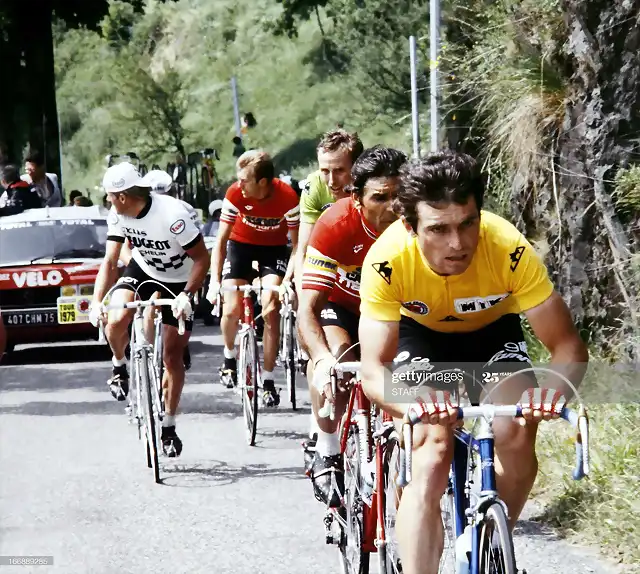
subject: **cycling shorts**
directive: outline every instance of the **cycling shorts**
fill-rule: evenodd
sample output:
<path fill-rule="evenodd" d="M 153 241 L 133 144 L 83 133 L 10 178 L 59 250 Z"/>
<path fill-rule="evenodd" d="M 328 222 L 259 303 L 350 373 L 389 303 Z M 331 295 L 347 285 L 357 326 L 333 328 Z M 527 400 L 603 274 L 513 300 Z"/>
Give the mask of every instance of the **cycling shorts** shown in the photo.
<path fill-rule="evenodd" d="M 256 275 L 252 266 L 254 261 L 258 262 L 260 278 L 269 275 L 277 275 L 281 278 L 285 275 L 289 258 L 289 251 L 286 245 L 276 246 L 267 246 L 248 244 L 230 240 L 227 244 L 227 255 L 223 265 L 222 279 L 240 279 L 251 282 Z"/>
<path fill-rule="evenodd" d="M 400 367 L 406 368 L 410 363 L 412 368 L 421 373 L 410 378 L 402 378 L 407 386 L 423 385 L 432 389 L 453 391 L 462 378 L 444 373 L 448 370 L 459 367 L 466 374 L 464 381 L 469 400 L 474 404 L 478 404 L 483 387 L 490 383 L 495 383 L 509 374 L 532 365 L 518 314 L 507 314 L 483 328 L 472 332 L 456 333 L 445 333 L 432 330 L 405 316 L 400 319 L 398 350 L 392 369 L 396 373 Z M 531 378 L 532 386 L 536 386 L 535 376 L 530 372 L 525 374 Z M 433 374 L 440 372 L 440 377 Z"/>
<path fill-rule="evenodd" d="M 133 258 L 132 258 L 114 287 L 114 291 L 118 289 L 126 289 L 138 294 L 138 298 L 142 300 L 147 300 L 151 298 L 155 292 L 160 292 L 160 298 L 167 298 L 172 299 L 185 289 L 186 283 L 182 282 L 178 283 L 162 282 L 156 280 L 150 277 L 144 272 Z M 178 327 L 178 321 L 173 315 L 171 308 L 167 306 L 162 306 L 161 311 L 163 324 Z M 185 331 L 192 331 L 193 327 L 193 320 L 189 320 L 185 322 Z"/>
<path fill-rule="evenodd" d="M 331 326 L 335 326 L 344 330 L 349 336 L 352 345 L 359 341 L 358 332 L 359 320 L 359 316 L 348 310 L 344 307 L 332 302 L 328 302 L 322 310 L 320 317 L 320 323 L 322 327 Z"/>

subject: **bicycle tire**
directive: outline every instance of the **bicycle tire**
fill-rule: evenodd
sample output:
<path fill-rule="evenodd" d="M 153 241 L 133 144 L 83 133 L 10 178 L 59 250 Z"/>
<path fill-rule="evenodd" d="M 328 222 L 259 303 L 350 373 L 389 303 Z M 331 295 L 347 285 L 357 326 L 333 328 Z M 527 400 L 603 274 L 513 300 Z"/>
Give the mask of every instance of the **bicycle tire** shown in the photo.
<path fill-rule="evenodd" d="M 152 393 L 153 393 L 151 377 L 149 370 L 149 365 L 152 364 L 152 359 L 148 354 L 146 349 L 143 349 L 140 361 L 141 373 L 143 379 L 145 379 L 144 390 L 144 411 L 147 451 L 147 459 L 151 464 L 154 475 L 154 479 L 156 483 L 160 483 L 159 465 L 158 456 L 158 436 L 156 424 L 157 420 L 154 414 Z"/>
<path fill-rule="evenodd" d="M 362 462 L 360 458 L 360 449 L 359 430 L 358 426 L 347 421 L 350 425 L 344 457 L 344 478 L 345 482 L 344 507 L 346 527 L 343 531 L 339 546 L 340 554 L 340 564 L 344 574 L 369 574 L 370 554 L 362 549 L 363 538 L 364 534 L 363 529 L 363 502 L 361 497 L 362 485 Z M 349 541 L 350 536 L 356 540 Z"/>
<path fill-rule="evenodd" d="M 297 410 L 296 403 L 296 391 L 295 384 L 296 376 L 295 353 L 295 337 L 292 316 L 289 312 L 285 318 L 284 324 L 285 328 L 284 339 L 284 359 L 285 373 L 289 397 L 290 402 L 293 410 Z"/>
<path fill-rule="evenodd" d="M 508 526 L 507 516 L 503 507 L 499 502 L 493 502 L 486 509 L 482 520 L 479 526 L 480 535 L 478 549 L 479 570 L 480 574 L 489 574 L 495 572 L 502 574 L 517 574 L 512 536 Z M 498 568 L 492 568 L 493 559 L 498 560 Z M 501 555 L 496 555 L 495 551 L 499 547 L 502 551 Z M 494 534 L 496 535 L 499 546 L 494 545 Z"/>
<path fill-rule="evenodd" d="M 161 320 L 156 322 L 154 319 L 155 330 L 154 328 L 154 349 L 153 360 L 156 377 L 156 392 L 158 396 L 158 402 L 160 410 L 160 419 L 161 421 L 165 410 L 165 403 L 163 385 L 164 368 L 163 357 L 163 328 Z"/>
<path fill-rule="evenodd" d="M 249 446 L 254 446 L 257 429 L 258 407 L 258 399 L 257 362 L 258 358 L 257 347 L 253 333 L 247 330 L 242 336 L 240 344 L 240 349 L 238 365 L 238 381 L 241 385 L 241 392 L 243 411 L 246 429 L 246 438 Z"/>
<path fill-rule="evenodd" d="M 383 466 L 384 486 L 383 493 L 379 494 L 378 504 L 382 504 L 383 510 L 385 538 L 386 544 L 378 550 L 379 554 L 378 560 L 380 574 L 397 574 L 402 573 L 401 562 L 395 534 L 395 527 L 396 515 L 399 502 L 398 489 L 396 482 L 399 472 L 400 445 L 397 437 L 392 435 L 387 440 L 383 449 Z"/>

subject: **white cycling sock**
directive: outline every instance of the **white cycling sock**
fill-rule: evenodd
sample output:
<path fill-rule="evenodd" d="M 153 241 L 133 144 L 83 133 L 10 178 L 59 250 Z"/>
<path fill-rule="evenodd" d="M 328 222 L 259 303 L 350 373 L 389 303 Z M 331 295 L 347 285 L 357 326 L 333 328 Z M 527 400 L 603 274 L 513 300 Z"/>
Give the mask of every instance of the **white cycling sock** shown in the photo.
<path fill-rule="evenodd" d="M 176 424 L 176 419 L 175 415 L 169 415 L 165 414 L 165 415 L 162 422 L 162 426 L 165 427 L 175 426 Z"/>
<path fill-rule="evenodd" d="M 234 348 L 230 350 L 226 348 L 226 345 L 223 350 L 224 358 L 227 359 L 236 359 L 237 355 L 237 352 L 235 348 Z"/>
<path fill-rule="evenodd" d="M 274 376 L 272 371 L 268 371 L 264 370 L 263 372 L 262 370 L 262 379 L 263 385 L 266 380 L 270 380 L 272 381 L 274 380 Z"/>
<path fill-rule="evenodd" d="M 115 367 L 126 365 L 127 361 L 125 356 L 121 359 L 116 359 L 116 357 L 114 355 L 112 358 L 112 362 Z"/>
<path fill-rule="evenodd" d="M 338 432 L 330 433 L 325 432 L 318 428 L 318 439 L 316 445 L 316 452 L 321 456 L 326 457 L 335 455 L 340 453 L 340 444 Z"/>

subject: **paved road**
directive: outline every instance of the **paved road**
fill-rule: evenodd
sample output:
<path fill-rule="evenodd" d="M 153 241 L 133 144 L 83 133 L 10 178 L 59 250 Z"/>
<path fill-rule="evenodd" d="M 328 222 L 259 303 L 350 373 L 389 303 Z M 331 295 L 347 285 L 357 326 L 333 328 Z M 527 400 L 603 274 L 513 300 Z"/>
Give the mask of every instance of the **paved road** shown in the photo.
<path fill-rule="evenodd" d="M 146 464 L 143 446 L 127 423 L 121 405 L 111 398 L 104 382 L 109 372 L 108 355 L 97 345 L 31 348 L 15 353 L 10 365 L 0 366 L 0 555 L 54 555 L 54 567 L 0 567 L 0 572 L 105 573 L 161 574 L 218 572 L 262 574 L 325 574 L 338 572 L 337 550 L 324 544 L 321 507 L 313 498 L 309 481 L 302 475 L 300 443 L 308 428 L 309 407 L 301 380 L 302 407 L 295 414 L 284 403 L 279 410 L 260 417 L 256 447 L 247 447 L 238 396 L 212 382 L 221 359 L 221 339 L 216 329 L 198 328 L 192 344 L 193 362 L 184 396 L 178 426 L 185 447 L 178 462 L 162 459 L 163 485 L 155 485 Z M 606 574 L 619 572 L 581 549 L 572 547 L 530 521 L 523 521 L 517 539 L 519 559 L 529 572 L 592 572 Z M 535 566 L 543 555 L 546 565 Z"/>

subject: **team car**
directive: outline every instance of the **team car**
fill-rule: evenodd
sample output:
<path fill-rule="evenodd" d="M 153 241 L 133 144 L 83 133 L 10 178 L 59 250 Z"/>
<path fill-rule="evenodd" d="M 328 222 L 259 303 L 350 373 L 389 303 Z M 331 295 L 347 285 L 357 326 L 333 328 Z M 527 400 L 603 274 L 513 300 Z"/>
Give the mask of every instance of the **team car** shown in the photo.
<path fill-rule="evenodd" d="M 0 308 L 7 333 L 7 351 L 20 344 L 96 339 L 99 331 L 89 323 L 89 308 L 100 263 L 104 256 L 107 233 L 107 211 L 98 206 L 87 207 L 68 206 L 68 207 L 32 209 L 19 214 L 0 218 Z"/>

